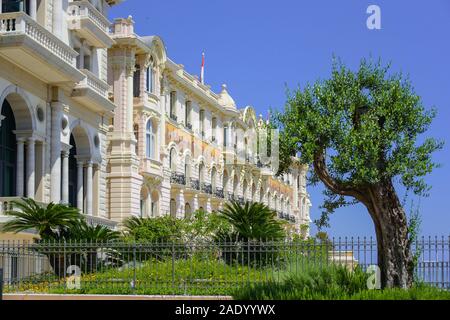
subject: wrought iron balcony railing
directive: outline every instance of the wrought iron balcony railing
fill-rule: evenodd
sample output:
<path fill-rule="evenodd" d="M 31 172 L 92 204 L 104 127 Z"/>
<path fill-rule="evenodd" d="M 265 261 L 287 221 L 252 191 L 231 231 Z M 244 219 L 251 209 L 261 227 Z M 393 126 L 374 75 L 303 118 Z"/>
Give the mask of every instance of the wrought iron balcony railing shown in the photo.
<path fill-rule="evenodd" d="M 216 197 L 224 199 L 224 190 L 222 189 L 218 189 L 220 188 L 216 189 L 215 193 Z"/>
<path fill-rule="evenodd" d="M 174 173 L 171 174 L 171 183 L 182 185 L 185 185 L 186 183 L 185 175 L 174 172 Z"/>
<path fill-rule="evenodd" d="M 208 194 L 212 194 L 212 186 L 211 184 L 203 183 L 202 182 L 201 191 Z"/>
<path fill-rule="evenodd" d="M 200 190 L 200 187 L 199 180 L 195 179 L 189 179 L 191 180 L 190 182 L 191 188 L 196 190 Z"/>

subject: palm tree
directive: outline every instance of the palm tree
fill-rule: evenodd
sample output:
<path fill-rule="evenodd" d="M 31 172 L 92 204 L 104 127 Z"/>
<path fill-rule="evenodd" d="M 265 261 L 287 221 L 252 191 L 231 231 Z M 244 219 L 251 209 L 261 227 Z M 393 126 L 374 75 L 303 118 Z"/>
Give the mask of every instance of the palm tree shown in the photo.
<path fill-rule="evenodd" d="M 61 234 L 61 240 L 76 242 L 96 243 L 104 243 L 114 241 L 120 239 L 120 232 L 112 230 L 104 226 L 98 225 L 89 225 L 84 218 L 77 223 L 73 225 L 70 229 Z"/>
<path fill-rule="evenodd" d="M 264 204 L 247 202 L 243 205 L 234 201 L 226 204 L 224 210 L 220 210 L 221 217 L 231 224 L 234 230 L 228 239 L 230 245 L 232 245 L 222 252 L 222 257 L 227 264 L 251 264 L 255 267 L 263 267 L 279 260 L 278 247 L 270 241 L 280 240 L 286 237 L 283 225 L 285 224 L 276 218 L 276 213 Z M 223 237 L 219 240 L 225 240 Z M 260 249 L 264 246 L 264 250 Z"/>
<path fill-rule="evenodd" d="M 223 218 L 233 226 L 234 232 L 232 236 L 239 241 L 269 240 L 279 240 L 285 237 L 285 234 L 282 222 L 276 219 L 276 213 L 267 206 L 261 203 L 254 203 L 246 202 L 243 206 L 235 201 L 225 204 L 225 208 L 219 212 Z"/>
<path fill-rule="evenodd" d="M 46 256 L 55 273 L 59 277 L 64 277 L 67 267 L 73 264 L 82 266 L 85 271 L 91 271 L 96 267 L 98 254 L 99 244 L 119 239 L 120 234 L 103 226 L 92 226 L 88 224 L 78 209 L 66 205 L 50 203 L 47 206 L 39 204 L 31 199 L 22 198 L 24 199 L 12 201 L 13 210 L 7 211 L 6 214 L 14 218 L 3 225 L 2 231 L 7 232 L 20 232 L 33 229 L 37 231 L 40 238 L 33 247 L 34 250 Z"/>
<path fill-rule="evenodd" d="M 11 202 L 13 209 L 4 213 L 7 215 L 13 217 L 13 219 L 5 223 L 2 228 L 2 232 L 11 232 L 18 233 L 24 231 L 33 229 L 37 231 L 41 239 L 46 240 L 55 240 L 59 238 L 61 234 L 67 232 L 83 218 L 78 209 L 64 205 L 51 203 L 46 206 L 42 205 L 31 199 L 23 198 L 20 200 L 15 200 Z"/>

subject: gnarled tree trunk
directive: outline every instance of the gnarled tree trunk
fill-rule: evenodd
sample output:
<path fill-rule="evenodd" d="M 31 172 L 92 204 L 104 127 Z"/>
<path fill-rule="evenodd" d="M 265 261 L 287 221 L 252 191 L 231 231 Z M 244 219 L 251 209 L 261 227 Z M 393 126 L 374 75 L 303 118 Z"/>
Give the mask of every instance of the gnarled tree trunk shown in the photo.
<path fill-rule="evenodd" d="M 408 224 L 405 212 L 399 200 L 391 180 L 386 180 L 381 182 L 376 185 L 363 186 L 357 187 L 343 183 L 333 178 L 329 173 L 326 166 L 325 155 L 324 151 L 320 151 L 315 154 L 314 163 L 314 169 L 321 181 L 333 192 L 340 195 L 352 197 L 364 204 L 368 210 L 374 223 L 376 232 L 378 249 L 378 265 L 381 270 L 381 284 L 382 288 L 391 288 L 395 287 L 406 288 L 411 287 L 413 280 L 414 266 L 410 248 L 408 233 Z"/>
<path fill-rule="evenodd" d="M 381 270 L 381 284 L 382 288 L 392 288 L 394 287 L 407 288 L 411 287 L 413 280 L 414 267 L 408 234 L 408 225 L 406 215 L 393 186 L 389 180 L 382 185 L 369 188 L 370 197 L 370 201 L 366 204 L 373 220 L 375 225 L 378 249 L 378 265 Z"/>

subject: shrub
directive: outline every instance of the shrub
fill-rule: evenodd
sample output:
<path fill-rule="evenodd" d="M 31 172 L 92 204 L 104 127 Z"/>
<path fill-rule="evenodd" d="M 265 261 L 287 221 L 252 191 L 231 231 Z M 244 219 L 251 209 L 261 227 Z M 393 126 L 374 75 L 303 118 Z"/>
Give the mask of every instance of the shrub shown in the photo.
<path fill-rule="evenodd" d="M 150 218 L 143 218 L 131 217 L 124 222 L 125 230 L 125 239 L 134 242 L 154 242 L 167 243 L 173 241 L 178 241 L 182 239 L 183 232 L 185 221 L 168 216 L 162 216 L 164 217 Z"/>
<path fill-rule="evenodd" d="M 368 275 L 359 268 L 351 271 L 344 267 L 335 265 L 320 267 L 312 266 L 298 273 L 288 275 L 278 281 L 273 280 L 262 283 L 247 286 L 238 290 L 234 294 L 234 298 L 241 300 L 420 300 L 441 299 L 450 300 L 450 292 L 423 285 L 417 285 L 408 290 L 398 289 L 374 290 L 367 290 L 367 283 Z"/>

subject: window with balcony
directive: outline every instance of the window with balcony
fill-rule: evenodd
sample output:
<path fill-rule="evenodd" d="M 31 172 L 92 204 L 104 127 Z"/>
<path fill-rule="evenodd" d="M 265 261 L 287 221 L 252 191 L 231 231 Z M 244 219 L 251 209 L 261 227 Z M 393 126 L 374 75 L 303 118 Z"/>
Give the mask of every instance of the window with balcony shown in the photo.
<path fill-rule="evenodd" d="M 133 96 L 136 97 L 140 97 L 140 76 L 141 72 L 140 69 L 140 65 L 136 65 L 133 77 Z"/>
<path fill-rule="evenodd" d="M 156 140 L 156 136 L 153 124 L 151 119 L 150 118 L 147 122 L 146 129 L 146 157 L 150 159 L 155 159 Z"/>
<path fill-rule="evenodd" d="M 223 146 L 226 147 L 228 146 L 228 138 L 229 130 L 227 125 L 225 125 L 223 131 Z"/>
<path fill-rule="evenodd" d="M 206 137 L 205 136 L 205 131 L 204 133 L 205 128 L 204 124 L 205 118 L 205 110 L 200 110 L 199 116 L 200 132 L 202 138 Z"/>
<path fill-rule="evenodd" d="M 185 106 L 185 123 L 187 129 L 192 130 L 191 117 L 191 110 L 192 108 L 191 101 L 186 101 Z"/>
<path fill-rule="evenodd" d="M 175 121 L 177 121 L 176 110 L 177 92 L 176 91 L 172 91 L 170 94 L 170 106 L 169 114 L 171 119 Z"/>
<path fill-rule="evenodd" d="M 3 13 L 16 12 L 26 12 L 24 13 L 30 14 L 30 0 L 3 0 L 2 3 L 2 11 Z"/>
<path fill-rule="evenodd" d="M 217 171 L 215 167 L 213 167 L 213 169 L 211 171 L 211 182 L 212 192 L 215 193 L 217 188 L 216 178 L 217 174 Z"/>

